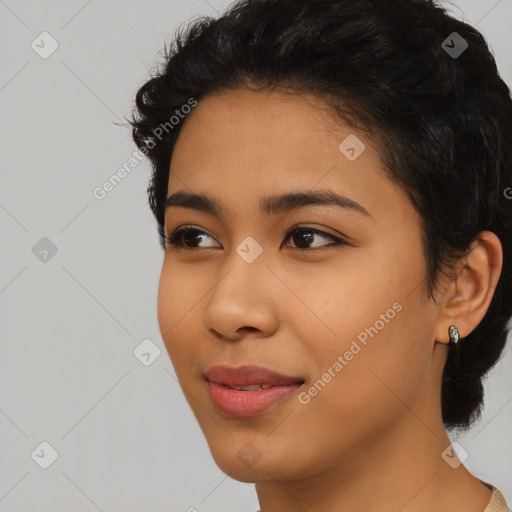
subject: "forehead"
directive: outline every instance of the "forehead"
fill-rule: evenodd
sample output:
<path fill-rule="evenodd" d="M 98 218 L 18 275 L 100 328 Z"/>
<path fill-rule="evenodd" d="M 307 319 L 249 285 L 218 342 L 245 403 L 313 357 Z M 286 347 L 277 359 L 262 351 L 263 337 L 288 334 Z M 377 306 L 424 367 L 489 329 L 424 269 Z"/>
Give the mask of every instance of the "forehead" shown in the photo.
<path fill-rule="evenodd" d="M 303 138 L 310 138 L 316 134 L 321 135 L 334 130 L 342 133 L 345 128 L 339 120 L 334 121 L 334 111 L 321 99 L 311 94 L 288 93 L 275 91 L 271 92 L 256 92 L 238 89 L 218 92 L 204 97 L 187 117 L 183 128 L 208 131 L 209 138 L 222 138 L 227 136 L 238 143 L 272 139 L 279 143 L 288 142 L 292 143 Z M 281 131 L 286 126 L 286 132 Z"/>
<path fill-rule="evenodd" d="M 206 180 L 209 170 L 214 169 L 216 174 L 233 170 L 239 175 L 250 169 L 253 179 L 267 171 L 280 171 L 272 177 L 277 180 L 279 175 L 287 171 L 303 171 L 311 166 L 312 161 L 316 161 L 318 168 L 328 169 L 340 159 L 339 145 L 349 136 L 355 136 L 352 129 L 334 117 L 333 111 L 321 100 L 311 95 L 288 94 L 281 92 L 254 92 L 242 90 L 218 92 L 204 97 L 186 118 L 175 146 L 171 164 L 171 170 L 187 168 L 189 176 L 199 171 Z M 365 149 L 362 160 L 373 165 L 381 163 L 368 140 L 364 140 Z M 347 168 L 363 168 L 356 162 L 352 162 Z M 365 135 L 357 134 L 358 139 L 366 139 Z"/>

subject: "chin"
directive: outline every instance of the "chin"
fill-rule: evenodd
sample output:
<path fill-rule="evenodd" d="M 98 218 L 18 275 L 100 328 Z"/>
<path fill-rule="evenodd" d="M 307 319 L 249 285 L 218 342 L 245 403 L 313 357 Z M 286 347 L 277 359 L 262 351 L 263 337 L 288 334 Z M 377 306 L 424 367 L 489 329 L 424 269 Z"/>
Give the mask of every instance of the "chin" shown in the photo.
<path fill-rule="evenodd" d="M 269 447 L 270 442 L 264 447 L 257 448 L 250 441 L 241 444 L 233 439 L 231 444 L 221 446 L 209 444 L 212 456 L 219 469 L 233 479 L 244 483 L 271 482 L 277 480 L 283 481 L 306 478 L 307 476 L 303 470 L 296 462 L 301 458 L 295 451 L 294 458 L 277 450 L 275 446 Z"/>
<path fill-rule="evenodd" d="M 253 463 L 248 460 L 244 460 L 244 457 L 239 457 L 236 452 L 217 450 L 211 450 L 212 456 L 216 464 L 222 472 L 228 475 L 233 479 L 245 483 L 255 483 L 255 482 L 268 479 L 268 474 L 265 465 L 261 459 Z M 271 469 L 269 473 L 273 473 Z"/>

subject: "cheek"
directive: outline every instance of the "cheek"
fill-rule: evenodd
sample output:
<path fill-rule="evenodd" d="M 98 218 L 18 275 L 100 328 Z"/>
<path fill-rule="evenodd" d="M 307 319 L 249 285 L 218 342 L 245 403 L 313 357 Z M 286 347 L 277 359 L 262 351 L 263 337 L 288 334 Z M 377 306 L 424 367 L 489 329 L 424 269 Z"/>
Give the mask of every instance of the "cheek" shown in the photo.
<path fill-rule="evenodd" d="M 194 305 L 199 300 L 191 291 L 195 288 L 185 285 L 184 277 L 177 272 L 171 272 L 164 263 L 159 281 L 157 303 L 157 313 L 160 332 L 170 358 L 178 377 L 182 368 L 190 367 L 195 359 L 196 349 L 192 341 L 199 338 L 190 332 L 190 319 L 194 313 Z"/>
<path fill-rule="evenodd" d="M 199 306 L 198 302 L 207 290 L 206 284 L 197 276 L 198 272 L 191 271 L 190 267 L 185 268 L 170 255 L 166 253 L 160 275 L 158 287 L 157 306 L 158 321 L 164 342 L 168 337 L 175 337 L 175 332 L 194 315 L 195 307 Z"/>
<path fill-rule="evenodd" d="M 176 302 L 175 284 L 170 273 L 166 271 L 164 263 L 161 273 L 158 287 L 157 306 L 157 313 L 159 326 L 162 337 L 165 343 L 168 337 L 172 332 L 172 327 L 176 322 L 175 318 L 177 313 Z"/>
<path fill-rule="evenodd" d="M 427 318 L 425 305 L 421 301 L 421 290 L 412 283 L 422 275 L 418 267 L 393 258 L 383 259 L 382 263 L 365 259 L 362 253 L 352 268 L 347 268 L 348 258 L 343 269 L 325 268 L 325 272 L 315 270 L 314 285 L 302 288 L 302 296 L 308 299 L 309 313 L 298 306 L 294 315 L 297 319 L 295 336 L 307 343 L 310 378 L 318 391 L 312 390 L 311 404 L 316 402 L 320 408 L 328 408 L 341 420 L 353 423 L 359 414 L 364 422 L 369 409 L 384 416 L 391 414 L 390 406 L 395 415 L 403 406 L 393 393 L 408 402 L 418 393 L 426 378 L 429 367 L 431 318 Z"/>
<path fill-rule="evenodd" d="M 384 336 L 390 330 L 389 326 L 397 321 L 401 314 L 404 290 L 399 283 L 404 279 L 399 273 L 399 269 L 383 262 L 375 261 L 375 255 L 365 250 L 349 249 L 335 264 L 312 265 L 309 269 L 290 273 L 283 278 L 300 300 L 296 300 L 291 295 L 288 303 L 294 307 L 288 314 L 294 321 L 289 324 L 297 327 L 296 338 L 306 340 L 312 353 L 321 357 L 318 362 L 325 366 L 329 361 L 322 358 L 322 353 L 332 359 L 333 354 L 341 354 L 350 349 L 352 340 L 358 340 L 363 348 L 366 341 Z M 307 273 L 307 281 L 303 278 Z"/>

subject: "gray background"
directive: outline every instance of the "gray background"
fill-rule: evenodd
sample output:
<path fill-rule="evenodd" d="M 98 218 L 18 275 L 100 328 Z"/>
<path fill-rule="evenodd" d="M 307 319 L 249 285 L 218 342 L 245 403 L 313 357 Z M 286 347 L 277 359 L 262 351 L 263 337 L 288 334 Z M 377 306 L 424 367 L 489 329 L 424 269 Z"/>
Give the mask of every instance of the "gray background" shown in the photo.
<path fill-rule="evenodd" d="M 145 191 L 150 174 L 149 165 L 143 160 L 101 201 L 92 192 L 128 161 L 135 149 L 128 129 L 114 125 L 130 112 L 136 91 L 146 79 L 164 43 L 181 23 L 201 14 L 215 15 L 230 3 L 218 0 L 155 1 L 44 1 L 0 0 L 0 113 L 2 149 L 0 201 L 1 260 L 0 271 L 0 332 L 2 343 L 0 366 L 0 511 L 140 512 L 149 511 L 254 511 L 257 501 L 253 485 L 235 482 L 217 468 L 178 384 L 159 333 L 156 314 L 156 293 L 162 257 L 154 221 L 146 202 Z M 512 503 L 512 422 L 511 348 L 486 381 L 486 404 L 482 421 L 457 441 L 470 453 L 465 465 L 479 477 L 496 485 Z M 512 85 L 511 40 L 512 0 L 463 0 L 453 2 L 452 13 L 480 29 L 494 49 L 503 78 Z M 60 46 L 45 60 L 30 45 L 44 30 L 50 33 Z M 162 353 L 147 367 L 134 355 L 135 347 L 148 338 Z M 58 458 L 45 470 L 40 465 L 52 455 L 44 440 L 58 452 Z"/>

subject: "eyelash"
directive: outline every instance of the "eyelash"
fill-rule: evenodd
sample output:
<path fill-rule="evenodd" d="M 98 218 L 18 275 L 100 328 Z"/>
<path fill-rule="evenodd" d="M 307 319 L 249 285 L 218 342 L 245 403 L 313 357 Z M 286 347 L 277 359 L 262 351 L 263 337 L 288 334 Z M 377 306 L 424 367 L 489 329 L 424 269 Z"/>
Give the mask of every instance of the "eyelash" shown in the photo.
<path fill-rule="evenodd" d="M 209 234 L 199 229 L 190 227 L 177 228 L 170 236 L 164 236 L 167 244 L 189 251 L 196 251 L 202 249 L 206 249 L 209 247 L 198 247 L 194 248 L 186 247 L 183 243 L 182 236 L 189 232 L 195 232 L 200 234 L 204 234 L 212 238 Z M 302 231 L 305 231 L 325 237 L 335 241 L 335 242 L 322 247 L 310 249 L 291 248 L 303 252 L 309 252 L 321 249 L 327 247 L 331 247 L 341 245 L 348 245 L 346 242 L 332 235 L 317 229 L 304 226 L 302 227 L 294 227 L 287 232 L 285 236 L 285 240 L 289 238 L 292 234 Z"/>

